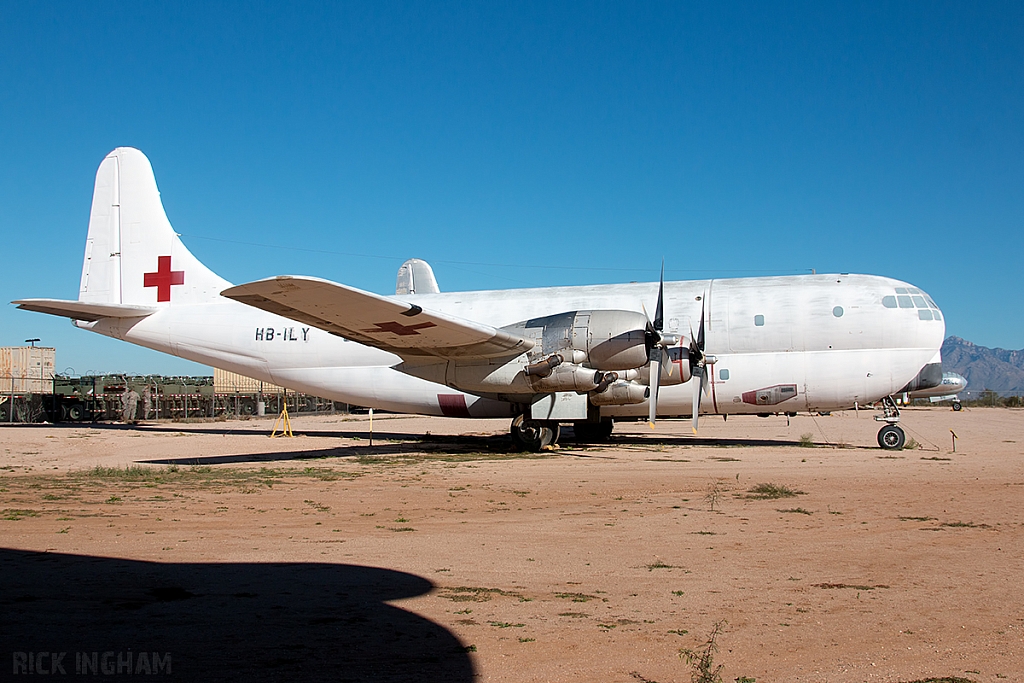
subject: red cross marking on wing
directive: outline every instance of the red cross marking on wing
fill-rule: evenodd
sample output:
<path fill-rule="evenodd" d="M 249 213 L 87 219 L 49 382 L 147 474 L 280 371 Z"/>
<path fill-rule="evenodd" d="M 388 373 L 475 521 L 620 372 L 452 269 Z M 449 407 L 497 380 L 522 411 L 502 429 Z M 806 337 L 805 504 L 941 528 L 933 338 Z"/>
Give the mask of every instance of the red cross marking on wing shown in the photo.
<path fill-rule="evenodd" d="M 171 256 L 159 256 L 157 271 L 144 274 L 144 287 L 157 287 L 157 302 L 169 302 L 171 297 L 171 287 L 174 285 L 184 285 L 184 271 L 171 271 Z"/>
<path fill-rule="evenodd" d="M 374 334 L 375 333 L 388 332 L 400 336 L 419 335 L 417 330 L 435 327 L 436 323 L 427 322 L 406 326 L 398 322 L 390 321 L 389 322 L 375 323 L 376 329 L 365 329 L 361 332 Z"/>

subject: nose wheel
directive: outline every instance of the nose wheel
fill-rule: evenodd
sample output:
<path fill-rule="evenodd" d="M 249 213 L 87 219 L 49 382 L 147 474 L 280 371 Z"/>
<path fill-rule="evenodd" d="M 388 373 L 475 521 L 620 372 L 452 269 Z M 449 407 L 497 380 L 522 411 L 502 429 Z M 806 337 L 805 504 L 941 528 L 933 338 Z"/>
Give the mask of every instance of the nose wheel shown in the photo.
<path fill-rule="evenodd" d="M 894 424 L 888 424 L 879 431 L 877 439 L 879 445 L 882 449 L 889 450 L 902 450 L 906 441 L 906 436 L 904 431 L 898 426 Z"/>
<path fill-rule="evenodd" d="M 529 419 L 524 415 L 520 415 L 513 419 L 510 429 L 511 436 L 515 445 L 522 450 L 533 452 L 538 452 L 547 446 L 557 443 L 560 433 L 559 424 L 538 421 Z"/>
<path fill-rule="evenodd" d="M 900 411 L 895 401 L 890 395 L 882 399 L 883 414 L 875 417 L 875 421 L 883 421 L 887 423 L 878 433 L 877 440 L 880 447 L 886 450 L 902 450 L 906 442 L 906 436 L 904 430 L 897 425 L 900 419 Z"/>

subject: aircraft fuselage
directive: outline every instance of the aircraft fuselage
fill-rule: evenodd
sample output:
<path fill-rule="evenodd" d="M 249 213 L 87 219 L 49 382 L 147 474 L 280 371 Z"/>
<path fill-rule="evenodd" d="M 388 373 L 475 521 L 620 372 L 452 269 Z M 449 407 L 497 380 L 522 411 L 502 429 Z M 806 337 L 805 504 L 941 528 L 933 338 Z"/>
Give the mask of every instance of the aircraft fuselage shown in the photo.
<path fill-rule="evenodd" d="M 932 300 L 911 285 L 885 277 L 862 275 L 810 275 L 669 282 L 665 284 L 665 331 L 687 338 L 697 328 L 704 305 L 708 353 L 717 357 L 702 412 L 728 414 L 837 410 L 870 403 L 900 390 L 935 356 L 944 336 L 944 323 Z M 460 414 L 476 417 L 504 417 L 513 414 L 513 403 L 464 394 L 466 411 L 442 397 L 464 392 L 394 370 L 402 358 L 224 298 L 205 303 L 166 307 L 144 318 L 103 319 L 93 323 L 77 321 L 80 327 L 199 362 L 338 401 L 396 411 L 431 415 Z M 499 327 L 534 318 L 583 309 L 612 309 L 645 312 L 656 300 L 658 283 L 623 284 L 402 295 L 402 301 Z M 658 413 L 665 416 L 692 414 L 690 382 L 661 388 Z M 603 416 L 639 416 L 647 413 L 646 404 L 601 407 Z"/>

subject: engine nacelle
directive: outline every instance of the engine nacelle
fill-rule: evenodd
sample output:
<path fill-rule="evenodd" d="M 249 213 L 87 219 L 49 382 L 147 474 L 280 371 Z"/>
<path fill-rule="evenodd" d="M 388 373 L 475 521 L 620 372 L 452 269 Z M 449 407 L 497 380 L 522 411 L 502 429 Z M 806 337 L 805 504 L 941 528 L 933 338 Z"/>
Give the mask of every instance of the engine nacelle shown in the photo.
<path fill-rule="evenodd" d="M 623 370 L 642 367 L 648 362 L 648 355 L 646 330 L 648 321 L 642 313 L 620 310 L 582 310 L 533 319 L 505 327 L 510 332 L 533 339 L 536 343 L 532 357 L 538 360 L 557 354 L 562 355 L 566 361 L 585 362 L 587 366 L 600 370 Z M 585 360 L 578 357 L 580 353 L 585 354 Z"/>
<path fill-rule="evenodd" d="M 534 391 L 540 393 L 572 391 L 582 393 L 593 391 L 598 385 L 602 378 L 603 372 L 573 364 L 564 363 L 551 368 L 549 373 L 543 376 L 535 375 L 526 375 L 527 380 Z"/>
<path fill-rule="evenodd" d="M 593 392 L 589 394 L 590 402 L 596 406 L 627 405 L 642 403 L 650 397 L 650 387 L 635 382 L 619 380 L 611 384 L 601 393 Z"/>

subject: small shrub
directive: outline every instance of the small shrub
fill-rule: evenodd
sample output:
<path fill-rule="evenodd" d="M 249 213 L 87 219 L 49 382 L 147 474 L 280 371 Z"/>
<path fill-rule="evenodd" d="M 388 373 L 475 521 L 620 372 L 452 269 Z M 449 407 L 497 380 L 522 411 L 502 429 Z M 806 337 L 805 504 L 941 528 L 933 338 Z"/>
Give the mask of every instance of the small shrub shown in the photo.
<path fill-rule="evenodd" d="M 809 433 L 805 433 L 800 436 L 799 443 L 800 447 L 811 448 L 815 447 L 813 440 L 813 434 Z"/>
<path fill-rule="evenodd" d="M 779 485 L 772 483 L 759 483 L 748 490 L 748 498 L 765 500 L 770 499 L 776 499 L 794 497 L 798 495 L 803 495 L 804 491 L 795 490 L 783 485 Z"/>
<path fill-rule="evenodd" d="M 686 660 L 691 667 L 691 683 L 722 683 L 721 672 L 725 665 L 714 665 L 714 657 L 718 650 L 716 640 L 726 622 L 722 620 L 715 624 L 707 640 L 696 650 L 685 648 L 680 650 L 680 657 Z"/>
<path fill-rule="evenodd" d="M 706 495 L 704 497 L 704 501 L 709 504 L 709 509 L 712 513 L 721 500 L 723 494 L 723 490 L 721 482 L 713 480 L 708 486 Z"/>

